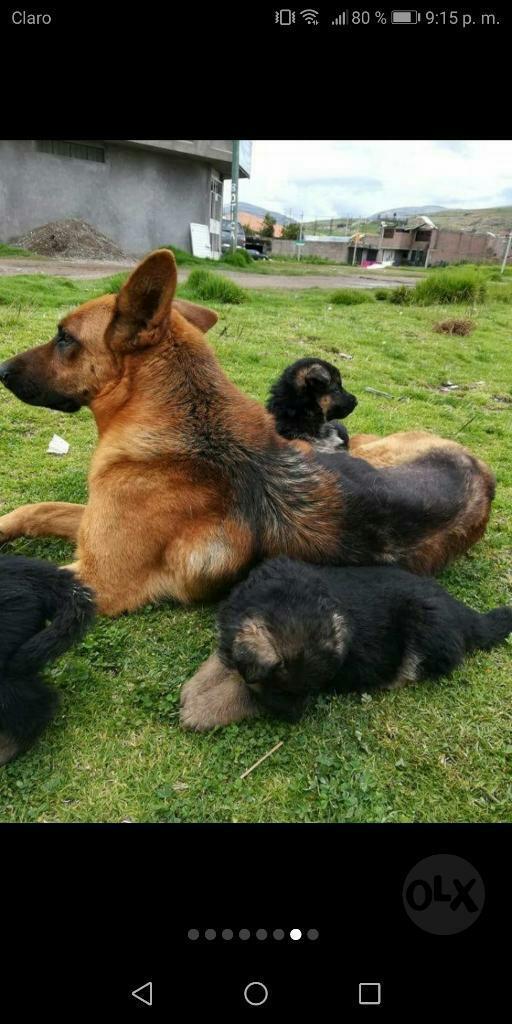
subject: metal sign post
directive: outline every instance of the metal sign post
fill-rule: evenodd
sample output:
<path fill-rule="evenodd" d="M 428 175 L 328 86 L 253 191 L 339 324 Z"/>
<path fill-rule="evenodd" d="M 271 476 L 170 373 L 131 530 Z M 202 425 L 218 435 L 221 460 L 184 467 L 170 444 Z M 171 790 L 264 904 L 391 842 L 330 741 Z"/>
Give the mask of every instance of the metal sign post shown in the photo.
<path fill-rule="evenodd" d="M 231 190 L 231 222 L 230 226 L 231 238 L 231 251 L 234 253 L 237 247 L 238 225 L 238 190 L 239 168 L 239 140 L 232 141 L 232 167 Z"/>
<path fill-rule="evenodd" d="M 511 247 L 512 243 L 512 232 L 511 230 L 508 240 L 501 268 L 502 275 L 506 266 Z"/>

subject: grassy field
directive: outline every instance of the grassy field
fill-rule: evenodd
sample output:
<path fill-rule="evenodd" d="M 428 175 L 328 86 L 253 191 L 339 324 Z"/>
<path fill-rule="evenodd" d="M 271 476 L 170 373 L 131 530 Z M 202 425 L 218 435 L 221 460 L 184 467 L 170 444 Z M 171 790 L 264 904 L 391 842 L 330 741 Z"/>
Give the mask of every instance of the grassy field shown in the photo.
<path fill-rule="evenodd" d="M 249 258 L 246 263 L 233 265 L 225 255 L 219 260 L 213 260 L 196 257 L 189 253 L 175 247 L 171 247 L 179 267 L 186 268 L 202 267 L 219 272 L 232 271 L 250 274 L 267 275 L 279 275 L 284 274 L 288 276 L 338 274 L 346 271 L 351 272 L 361 268 L 352 268 L 332 260 L 319 260 L 297 259 L 292 257 L 274 258 L 267 260 L 254 260 Z"/>
<path fill-rule="evenodd" d="M 18 257 L 27 258 L 34 258 L 34 253 L 17 246 L 10 245 L 5 243 L 0 243 L 0 258 L 14 258 Z"/>
<path fill-rule="evenodd" d="M 470 659 L 449 681 L 370 695 L 323 698 L 296 727 L 262 719 L 201 736 L 181 732 L 177 720 L 180 687 L 214 647 L 214 608 L 183 609 L 167 603 L 112 621 L 101 618 L 82 644 L 53 667 L 50 674 L 63 699 L 57 719 L 31 753 L 0 770 L 0 821 L 305 822 L 512 821 L 512 720 L 511 645 Z M 361 402 L 348 423 L 350 430 L 383 433 L 420 426 L 460 440 L 492 465 L 499 481 L 487 538 L 441 577 L 452 593 L 482 610 L 512 599 L 512 472 L 510 454 L 512 423 L 512 305 L 494 300 L 475 311 L 476 331 L 465 338 L 435 334 L 433 324 L 449 315 L 467 316 L 468 308 L 411 307 L 373 301 L 354 306 L 333 306 L 326 291 L 253 292 L 243 306 L 216 306 L 221 318 L 209 336 L 227 373 L 245 391 L 263 401 L 270 383 L 288 362 L 315 353 L 335 363 Z M 87 467 L 95 445 L 95 424 L 86 409 L 73 416 L 26 406 L 2 389 L 0 393 L 0 511 L 34 500 L 85 501 Z M 0 279 L 0 358 L 51 338 L 58 318 L 76 303 L 107 290 L 108 282 L 25 277 Z M 46 558 L 62 564 L 71 560 L 72 546 L 59 540 L 19 540 L 0 549 Z M 70 441 L 70 453 L 61 459 L 44 453 L 54 431 Z M 281 739 L 282 748 L 242 782 L 239 775 Z M 447 380 L 460 386 L 450 393 L 438 390 Z M 367 387 L 388 393 L 388 398 L 365 391 Z"/>

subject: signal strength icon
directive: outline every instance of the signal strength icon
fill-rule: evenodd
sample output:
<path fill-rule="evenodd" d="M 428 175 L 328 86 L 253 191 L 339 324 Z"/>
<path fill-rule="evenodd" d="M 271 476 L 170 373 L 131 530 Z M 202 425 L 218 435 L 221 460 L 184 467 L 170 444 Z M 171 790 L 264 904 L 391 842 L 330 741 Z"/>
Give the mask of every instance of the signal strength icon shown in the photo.
<path fill-rule="evenodd" d="M 300 13 L 304 20 L 309 24 L 314 25 L 318 25 L 319 12 L 315 10 L 311 9 L 307 9 L 300 11 Z"/>
<path fill-rule="evenodd" d="M 348 11 L 344 11 L 330 22 L 332 26 L 340 27 L 344 27 L 347 23 L 347 17 Z"/>

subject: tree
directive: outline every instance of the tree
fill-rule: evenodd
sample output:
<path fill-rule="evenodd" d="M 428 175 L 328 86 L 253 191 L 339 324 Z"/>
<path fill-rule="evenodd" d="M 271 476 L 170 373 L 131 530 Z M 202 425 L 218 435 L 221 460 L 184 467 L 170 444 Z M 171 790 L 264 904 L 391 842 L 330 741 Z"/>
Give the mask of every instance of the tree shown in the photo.
<path fill-rule="evenodd" d="M 247 237 L 252 236 L 257 236 L 259 232 L 248 223 L 250 222 L 241 222 L 241 225 L 244 230 Z"/>
<path fill-rule="evenodd" d="M 297 222 L 289 222 L 291 223 L 284 225 L 281 237 L 284 239 L 293 240 L 298 240 L 300 236 L 300 224 Z"/>
<path fill-rule="evenodd" d="M 261 237 L 268 238 L 274 238 L 274 227 L 277 221 L 268 213 L 266 213 L 263 222 L 260 233 Z"/>

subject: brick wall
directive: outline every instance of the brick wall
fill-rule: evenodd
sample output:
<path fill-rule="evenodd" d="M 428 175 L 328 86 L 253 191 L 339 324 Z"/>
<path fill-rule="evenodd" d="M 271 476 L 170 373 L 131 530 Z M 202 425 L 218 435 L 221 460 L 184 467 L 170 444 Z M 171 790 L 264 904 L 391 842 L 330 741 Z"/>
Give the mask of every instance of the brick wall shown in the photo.
<path fill-rule="evenodd" d="M 496 241 L 486 234 L 439 229 L 436 234 L 432 248 L 429 262 L 433 265 L 441 261 L 454 262 L 464 260 L 477 262 L 483 259 L 495 259 Z"/>

